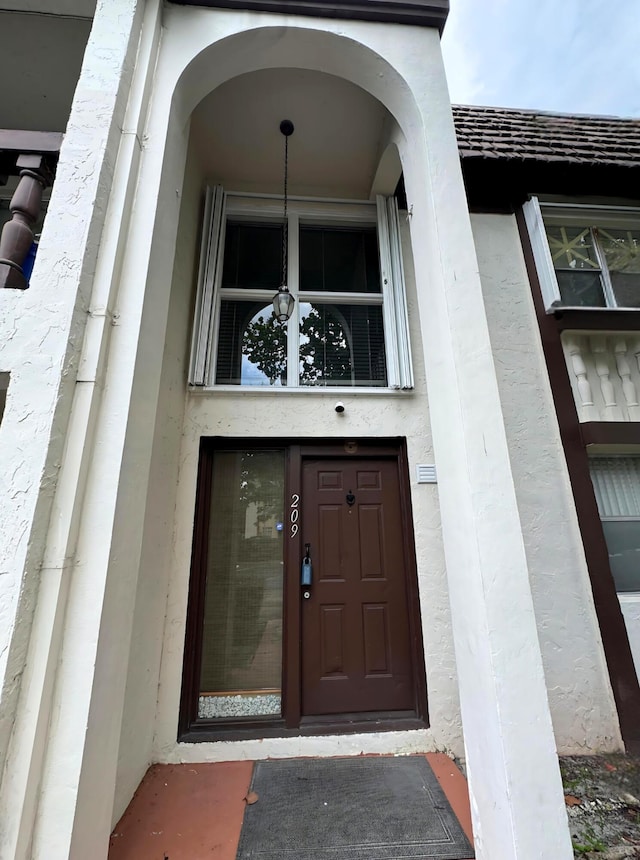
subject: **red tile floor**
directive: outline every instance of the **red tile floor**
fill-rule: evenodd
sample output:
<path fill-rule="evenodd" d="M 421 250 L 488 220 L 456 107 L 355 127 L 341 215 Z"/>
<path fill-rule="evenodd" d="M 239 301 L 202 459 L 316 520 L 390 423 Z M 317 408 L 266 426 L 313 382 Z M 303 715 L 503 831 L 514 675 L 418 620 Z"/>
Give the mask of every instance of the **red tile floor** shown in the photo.
<path fill-rule="evenodd" d="M 110 841 L 109 860 L 235 860 L 245 806 L 245 797 L 249 788 L 254 761 L 205 764 L 153 765 L 148 771 L 129 806 L 114 830 Z M 428 753 L 426 757 L 468 838 L 473 841 L 466 781 L 451 759 L 441 753 Z"/>

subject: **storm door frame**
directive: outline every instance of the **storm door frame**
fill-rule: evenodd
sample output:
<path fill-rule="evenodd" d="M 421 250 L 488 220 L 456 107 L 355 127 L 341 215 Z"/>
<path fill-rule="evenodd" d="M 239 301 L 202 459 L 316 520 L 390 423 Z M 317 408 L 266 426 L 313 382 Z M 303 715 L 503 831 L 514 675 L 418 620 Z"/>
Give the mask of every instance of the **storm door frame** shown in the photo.
<path fill-rule="evenodd" d="M 178 733 L 178 741 L 189 743 L 293 736 L 418 729 L 429 726 L 426 678 L 406 443 L 404 437 L 377 439 L 357 438 L 349 439 L 234 438 L 201 437 L 200 444 L 183 666 Z M 366 715 L 332 715 L 328 717 L 303 717 L 301 713 L 301 633 L 302 589 L 299 582 L 299 569 L 304 550 L 301 528 L 292 535 L 291 522 L 292 511 L 297 509 L 296 520 L 301 523 L 302 470 L 305 459 L 333 459 L 351 457 L 396 461 L 399 481 L 409 625 L 415 704 L 414 711 L 393 713 L 375 712 Z M 281 450 L 285 453 L 283 638 L 282 713 L 279 717 L 204 720 L 197 717 L 201 660 L 208 540 L 214 455 L 216 451 L 251 449 Z"/>

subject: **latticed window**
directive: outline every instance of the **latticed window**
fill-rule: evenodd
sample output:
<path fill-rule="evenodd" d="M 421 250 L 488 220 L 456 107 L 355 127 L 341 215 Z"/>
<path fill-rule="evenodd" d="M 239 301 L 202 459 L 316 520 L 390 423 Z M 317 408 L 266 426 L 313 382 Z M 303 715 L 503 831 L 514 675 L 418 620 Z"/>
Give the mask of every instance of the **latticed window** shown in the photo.
<path fill-rule="evenodd" d="M 525 214 L 531 237 L 543 294 L 548 311 L 559 307 L 627 309 L 640 308 L 640 210 L 611 207 L 576 206 L 568 207 L 557 204 L 541 204 L 534 198 L 525 205 Z"/>
<path fill-rule="evenodd" d="M 407 315 L 396 200 L 379 197 L 377 203 L 332 203 L 324 201 L 294 201 L 289 208 L 287 224 L 288 261 L 288 286 L 296 302 L 291 320 L 279 323 L 272 314 L 272 298 L 281 282 L 284 232 L 279 201 L 242 197 L 227 197 L 219 187 L 208 192 L 190 375 L 190 384 L 205 387 L 217 385 L 312 387 L 343 386 L 413 388 L 407 328 Z"/>

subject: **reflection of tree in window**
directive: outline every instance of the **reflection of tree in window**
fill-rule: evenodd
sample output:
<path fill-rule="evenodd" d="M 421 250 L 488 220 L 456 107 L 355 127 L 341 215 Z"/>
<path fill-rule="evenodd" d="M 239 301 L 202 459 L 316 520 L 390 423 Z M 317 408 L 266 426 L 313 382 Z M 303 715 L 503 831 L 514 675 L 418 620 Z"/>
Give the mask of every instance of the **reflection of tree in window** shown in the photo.
<path fill-rule="evenodd" d="M 257 517 L 257 523 L 267 520 L 283 520 L 283 496 L 282 477 L 279 471 L 267 468 L 264 464 L 271 465 L 272 455 L 268 452 L 247 450 L 242 453 L 241 458 L 240 493 L 240 502 L 246 507 L 251 504 L 256 505 Z M 274 532 L 273 537 L 278 537 Z"/>
<path fill-rule="evenodd" d="M 286 324 L 281 323 L 274 318 L 273 314 L 262 313 L 255 316 L 249 323 L 246 328 L 243 339 L 243 350 L 246 361 L 254 367 L 269 380 L 270 385 L 278 384 L 286 385 L 286 357 L 287 347 Z M 242 382 L 253 382 L 252 377 L 246 378 L 244 373 Z"/>
<path fill-rule="evenodd" d="M 201 694 L 210 695 L 257 691 L 279 691 L 281 682 L 282 590 L 282 534 L 277 527 L 284 517 L 284 456 L 282 450 L 219 451 L 215 453 L 211 497 L 200 682 Z"/>
<path fill-rule="evenodd" d="M 352 341 L 344 318 L 337 307 L 307 306 L 311 308 L 302 317 L 300 327 L 300 383 L 304 385 L 320 384 L 324 381 L 351 383 L 353 379 Z"/>
<path fill-rule="evenodd" d="M 386 370 L 382 310 L 380 306 L 342 304 L 338 305 L 302 303 L 301 307 L 299 384 L 304 385 L 351 385 L 355 383 L 375 385 L 386 385 Z M 253 318 L 246 328 L 243 340 L 243 349 L 246 361 L 273 384 L 284 381 L 286 374 L 286 327 L 264 313 Z M 242 381 L 247 381 L 244 373 Z"/>
<path fill-rule="evenodd" d="M 286 385 L 286 327 L 274 320 L 271 303 L 223 300 L 221 305 L 216 380 L 218 384 Z"/>
<path fill-rule="evenodd" d="M 300 385 L 386 385 L 386 369 L 382 307 L 378 305 L 350 304 L 309 304 L 303 303 L 301 307 L 300 342 Z"/>

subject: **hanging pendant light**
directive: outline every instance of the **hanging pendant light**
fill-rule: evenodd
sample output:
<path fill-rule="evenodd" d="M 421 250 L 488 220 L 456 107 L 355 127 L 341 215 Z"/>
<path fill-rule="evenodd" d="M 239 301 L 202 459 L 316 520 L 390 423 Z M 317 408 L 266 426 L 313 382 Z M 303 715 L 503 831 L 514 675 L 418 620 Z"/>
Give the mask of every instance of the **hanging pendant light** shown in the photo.
<path fill-rule="evenodd" d="M 294 129 L 293 123 L 288 120 L 283 120 L 280 125 L 280 130 L 285 139 L 284 178 L 283 213 L 283 236 L 282 259 L 282 282 L 273 300 L 274 313 L 277 319 L 282 322 L 286 322 L 291 316 L 295 302 L 289 291 L 287 284 L 288 250 L 288 224 L 287 215 L 288 193 L 288 140 Z"/>

